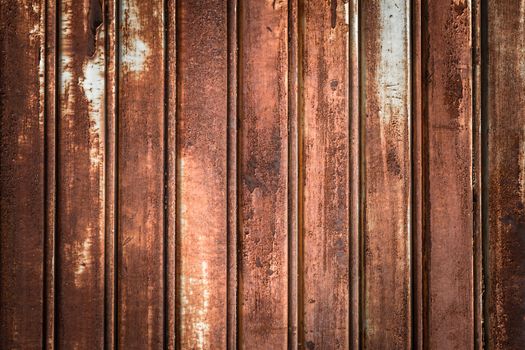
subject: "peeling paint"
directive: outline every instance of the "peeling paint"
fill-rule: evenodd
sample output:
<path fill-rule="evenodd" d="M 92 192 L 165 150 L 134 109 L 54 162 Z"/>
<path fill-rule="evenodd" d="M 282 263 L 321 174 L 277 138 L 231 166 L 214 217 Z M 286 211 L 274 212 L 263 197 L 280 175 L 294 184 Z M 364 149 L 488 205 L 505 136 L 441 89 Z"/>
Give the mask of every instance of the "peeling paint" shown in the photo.
<path fill-rule="evenodd" d="M 384 103 L 380 107 L 379 114 L 384 123 L 390 123 L 392 118 L 405 118 L 407 108 L 406 93 L 408 86 L 409 63 L 407 55 L 408 33 L 408 23 L 406 20 L 408 12 L 407 2 L 395 0 L 381 0 L 380 4 L 381 18 L 381 27 L 380 34 L 381 50 L 378 57 L 379 61 L 378 74 L 381 78 L 380 85 L 385 88 L 377 89 L 380 95 L 378 99 Z"/>
<path fill-rule="evenodd" d="M 126 66 L 128 72 L 139 73 L 146 70 L 146 65 L 147 59 L 149 55 L 149 48 L 146 42 L 145 42 L 139 38 L 137 38 L 123 48 L 122 64 Z"/>
<path fill-rule="evenodd" d="M 344 3 L 344 8 L 345 20 L 345 24 L 348 25 L 350 24 L 350 4 L 348 1 Z"/>
<path fill-rule="evenodd" d="M 181 320 L 184 325 L 185 318 L 190 317 L 193 325 L 192 329 L 194 333 L 191 337 L 195 337 L 196 343 L 191 345 L 193 349 L 207 349 L 209 345 L 208 339 L 210 327 L 208 319 L 210 295 L 208 271 L 208 265 L 206 261 L 201 261 L 200 266 L 199 277 L 187 277 L 183 275 L 181 278 L 181 289 L 188 292 L 182 294 L 182 307 L 184 311 L 181 316 Z"/>
<path fill-rule="evenodd" d="M 143 31 L 141 24 L 142 23 L 139 11 L 139 5 L 135 2 L 131 0 L 125 0 L 122 4 L 123 15 L 126 22 L 130 24 L 130 31 L 136 35 L 128 35 L 123 42 L 121 62 L 127 72 L 134 73 L 139 73 L 145 71 L 147 67 L 147 61 L 150 54 L 150 49 L 148 45 L 139 34 Z"/>
<path fill-rule="evenodd" d="M 85 271 L 91 264 L 92 260 L 91 251 L 93 243 L 92 239 L 88 237 L 81 244 L 76 261 L 76 268 L 74 272 L 74 282 L 76 287 L 80 288 L 84 286 L 87 281 L 83 277 Z M 92 228 L 88 228 L 87 231 L 89 237 L 92 233 Z"/>
<path fill-rule="evenodd" d="M 87 61 L 84 66 L 84 77 L 80 79 L 80 83 L 83 88 L 86 98 L 89 103 L 88 111 L 90 120 L 90 131 L 93 147 L 90 148 L 90 158 L 93 166 L 95 167 L 103 161 L 103 152 L 100 152 L 97 146 L 103 137 L 103 112 L 104 90 L 104 67 L 102 58 L 95 61 L 91 60 Z"/>

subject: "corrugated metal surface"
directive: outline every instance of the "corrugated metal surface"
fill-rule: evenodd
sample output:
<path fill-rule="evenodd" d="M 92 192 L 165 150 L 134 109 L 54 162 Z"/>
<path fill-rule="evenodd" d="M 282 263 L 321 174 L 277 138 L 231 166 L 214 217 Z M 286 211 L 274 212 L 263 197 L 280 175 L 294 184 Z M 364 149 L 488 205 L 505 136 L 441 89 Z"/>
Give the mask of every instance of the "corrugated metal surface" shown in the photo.
<path fill-rule="evenodd" d="M 128 0 L 0 0 L 0 191 L 0 349 L 8 349 L 458 349 L 521 349 L 525 343 L 525 132 L 524 65 L 525 5 L 524 1 L 336 0 L 150 1 Z"/>

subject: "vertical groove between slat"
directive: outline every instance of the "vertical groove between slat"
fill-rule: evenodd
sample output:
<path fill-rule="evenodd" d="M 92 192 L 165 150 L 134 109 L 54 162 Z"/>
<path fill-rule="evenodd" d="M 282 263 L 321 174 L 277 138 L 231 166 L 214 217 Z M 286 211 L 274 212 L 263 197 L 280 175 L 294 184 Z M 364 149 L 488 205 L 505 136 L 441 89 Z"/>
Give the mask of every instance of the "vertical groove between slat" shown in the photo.
<path fill-rule="evenodd" d="M 364 53 L 365 49 L 365 36 L 363 16 L 363 0 L 358 0 L 358 22 L 357 26 L 358 30 L 358 61 L 357 68 L 359 77 L 358 90 L 358 105 L 359 109 L 358 114 L 358 158 L 357 163 L 359 164 L 358 195 L 358 201 L 359 205 L 358 214 L 358 255 L 357 260 L 359 264 L 358 282 L 359 290 L 358 302 L 359 334 L 358 340 L 359 348 L 365 347 L 364 331 L 364 326 L 366 322 L 364 293 L 366 288 L 365 267 L 365 259 L 364 250 L 366 242 L 364 232 L 366 221 L 365 211 L 366 197 L 366 179 L 365 154 L 366 130 L 365 117 L 366 91 L 365 87 L 366 79 L 366 62 Z"/>
<path fill-rule="evenodd" d="M 408 1 L 406 7 L 406 22 L 405 26 L 407 33 L 407 62 L 406 66 L 408 83 L 406 97 L 407 95 L 408 123 L 408 173 L 410 177 L 408 184 L 408 199 L 407 203 L 408 207 L 407 213 L 408 237 L 407 250 L 408 268 L 408 318 L 407 327 L 409 328 L 407 341 L 411 349 L 415 348 L 414 341 L 415 337 L 414 296 L 414 288 L 415 284 L 414 273 L 414 228 L 413 228 L 415 204 L 414 197 L 414 150 L 415 146 L 413 141 L 415 116 L 418 111 L 414 107 L 415 102 L 413 93 L 415 84 L 415 68 L 414 46 L 415 40 L 420 38 L 415 36 L 413 29 L 413 15 L 415 7 L 414 1 Z"/>
<path fill-rule="evenodd" d="M 483 349 L 482 320 L 483 267 L 482 264 L 483 259 L 482 224 L 482 203 L 483 199 L 482 186 L 482 180 L 481 121 L 481 74 L 480 70 L 481 64 L 481 41 L 480 32 L 481 28 L 480 5 L 480 1 L 473 1 L 471 6 L 472 34 L 472 95 L 473 101 L 472 105 L 473 121 L 472 120 L 473 160 L 473 208 L 474 212 L 473 219 L 473 225 L 474 287 L 474 343 L 475 349 Z"/>
<path fill-rule="evenodd" d="M 480 71 L 479 84 L 480 101 L 479 102 L 480 133 L 481 171 L 481 232 L 481 269 L 482 267 L 481 280 L 482 287 L 481 296 L 481 309 L 480 314 L 482 325 L 482 340 L 481 338 L 482 348 L 488 347 L 489 341 L 489 303 L 488 305 L 489 287 L 489 236 L 489 175 L 488 132 L 489 123 L 488 114 L 488 77 L 489 79 L 488 63 L 488 0 L 478 0 L 479 17 L 479 57 L 480 61 L 479 66 Z"/>
<path fill-rule="evenodd" d="M 181 207 L 181 194 L 180 187 L 181 181 L 180 177 L 181 163 L 179 139 L 180 119 L 180 71 L 179 56 L 177 51 L 174 64 L 175 66 L 174 74 L 175 92 L 174 100 L 175 99 L 174 107 L 175 111 L 174 130 L 174 145 L 175 149 L 174 158 L 174 168 L 174 195 L 175 223 L 174 227 L 175 231 L 174 246 L 174 260 L 175 266 L 174 270 L 175 278 L 174 286 L 175 300 L 174 306 L 175 310 L 175 329 L 174 333 L 175 337 L 174 345 L 175 349 L 181 349 L 181 273 L 180 268 L 182 256 L 180 251 L 181 241 L 180 229 Z M 181 0 L 175 0 L 175 12 L 174 16 L 175 20 L 174 29 L 175 48 L 179 48 L 180 42 L 180 28 Z"/>
<path fill-rule="evenodd" d="M 240 113 L 242 101 L 240 91 L 240 86 L 242 86 L 242 77 L 241 73 L 242 61 L 241 59 L 242 55 L 241 45 L 242 35 L 242 23 L 241 19 L 243 8 L 243 0 L 237 0 L 236 27 L 236 65 L 236 85 L 235 90 L 236 94 L 235 98 L 236 104 L 235 108 L 236 114 L 235 118 L 236 122 L 235 128 L 236 132 L 235 149 L 236 153 L 235 172 L 236 191 L 235 198 L 236 209 L 235 212 L 235 227 L 236 251 L 236 302 L 236 340 L 235 348 L 240 350 L 242 342 L 242 320 L 241 316 L 242 310 L 242 297 L 241 274 L 240 267 L 242 263 L 242 244 L 240 228 L 241 220 L 239 210 L 241 206 L 241 190 L 240 192 L 241 177 L 240 164 L 239 159 L 241 159 L 241 142 Z"/>
<path fill-rule="evenodd" d="M 227 176 L 226 180 L 227 184 L 227 201 L 226 205 L 227 211 L 227 289 L 226 295 L 227 299 L 227 318 L 226 323 L 227 349 L 236 349 L 237 327 L 237 252 L 237 141 L 237 91 L 238 87 L 237 80 L 237 74 L 238 70 L 237 65 L 238 56 L 237 35 L 237 13 L 238 5 L 237 0 L 228 0 L 227 7 L 227 57 L 228 61 L 227 68 L 228 117 L 226 134 L 227 136 Z"/>
<path fill-rule="evenodd" d="M 424 116 L 428 115 L 428 110 L 426 94 L 423 87 L 423 82 L 427 77 L 427 70 L 428 52 L 425 45 L 426 43 L 428 46 L 429 36 L 427 25 L 428 21 L 428 5 L 426 1 L 420 1 L 420 21 L 421 25 L 420 34 L 421 48 L 420 46 L 421 60 L 421 124 L 420 128 L 421 132 L 420 150 L 421 154 L 421 197 L 420 202 L 422 219 L 421 228 L 421 241 L 420 245 L 421 253 L 421 297 L 422 301 L 421 316 L 421 325 L 422 329 L 421 342 L 421 347 L 424 348 L 428 347 L 429 341 L 429 311 L 430 303 L 429 299 L 430 281 L 429 271 L 430 261 L 430 254 L 428 254 L 430 243 L 429 235 L 427 234 L 429 219 L 429 211 L 427 207 L 429 186 L 428 171 L 428 122 Z"/>
<path fill-rule="evenodd" d="M 360 279 L 361 273 L 360 260 L 361 254 L 360 250 L 361 230 L 360 220 L 361 216 L 361 187 L 360 140 L 361 134 L 360 130 L 361 126 L 360 97 L 361 92 L 360 59 L 360 19 L 359 12 L 360 7 L 359 0 L 354 0 L 350 3 L 351 8 L 348 13 L 349 19 L 349 58 L 348 65 L 350 81 L 348 95 L 350 100 L 348 104 L 350 109 L 349 117 L 350 163 L 350 196 L 351 194 L 349 213 L 350 222 L 349 226 L 350 234 L 349 241 L 351 245 L 350 256 L 350 295 L 351 301 L 349 309 L 351 322 L 350 323 L 350 340 L 349 347 L 356 350 L 360 348 L 360 339 L 361 335 L 360 320 L 360 315 L 361 311 L 360 300 L 361 293 L 360 286 L 361 284 Z"/>
<path fill-rule="evenodd" d="M 57 82 L 56 78 L 57 56 L 57 25 L 58 21 L 56 0 L 45 0 L 45 19 L 45 77 L 44 81 L 45 107 L 45 133 L 44 137 L 45 147 L 45 206 L 44 271 L 44 300 L 43 341 L 42 348 L 48 350 L 54 350 L 55 320 L 55 238 L 56 216 L 56 114 L 57 96 L 56 92 Z"/>
<path fill-rule="evenodd" d="M 165 348 L 171 350 L 175 349 L 176 344 L 175 329 L 177 325 L 175 318 L 176 306 L 176 292 L 175 288 L 176 274 L 176 221 L 177 217 L 176 212 L 177 203 L 176 178 L 177 149 L 176 142 L 176 111 L 177 107 L 176 102 L 177 87 L 176 83 L 176 59 L 177 55 L 176 30 L 176 17 L 177 13 L 176 8 L 176 0 L 165 0 L 165 68 L 166 72 L 165 81 L 165 113 L 166 117 L 165 136 L 166 140 L 165 155 L 165 206 L 165 273 L 165 307 L 164 311 L 165 323 Z"/>
<path fill-rule="evenodd" d="M 422 289 L 422 246 L 423 222 L 422 197 L 423 193 L 422 188 L 422 102 L 421 98 L 422 90 L 421 57 L 421 0 L 413 0 L 411 16 L 412 58 L 412 140 L 412 221 L 412 258 L 411 262 L 412 274 L 411 300 L 412 304 L 412 346 L 416 349 L 423 349 L 423 323 L 422 318 L 423 312 Z"/>
<path fill-rule="evenodd" d="M 305 29 L 304 0 L 298 0 L 297 5 L 297 67 L 298 71 L 297 90 L 297 99 L 298 103 L 297 112 L 297 165 L 298 169 L 297 190 L 297 328 L 297 344 L 299 349 L 305 348 L 304 296 L 304 175 L 305 171 L 304 166 L 304 87 L 304 69 L 303 65 L 304 49 L 304 35 Z"/>
<path fill-rule="evenodd" d="M 60 214 L 60 199 L 58 194 L 60 193 L 60 174 L 57 173 L 60 168 L 60 160 L 59 156 L 60 152 L 60 142 L 59 135 L 61 114 L 60 109 L 59 93 L 61 86 L 61 74 L 58 68 L 61 57 L 61 47 L 60 43 L 61 39 L 61 0 L 55 0 L 55 23 L 54 30 L 55 49 L 54 64 L 55 78 L 54 111 L 54 119 L 55 123 L 53 132 L 54 146 L 54 212 L 53 223 L 54 227 L 53 238 L 53 294 L 53 344 L 52 349 L 59 349 L 59 335 L 58 330 L 60 318 L 57 297 L 60 293 L 60 257 L 59 244 L 60 234 L 58 225 Z"/>
<path fill-rule="evenodd" d="M 297 264 L 298 260 L 298 229 L 297 224 L 298 214 L 297 210 L 298 192 L 298 170 L 299 166 L 298 161 L 298 129 L 298 72 L 298 0 L 290 0 L 288 3 L 288 349 L 298 349 L 298 304 L 300 301 L 297 294 L 298 282 L 298 268 Z"/>
<path fill-rule="evenodd" d="M 115 0 L 114 11 L 114 54 L 114 74 L 115 78 L 114 85 L 114 98 L 115 102 L 114 111 L 115 116 L 114 133 L 114 175 L 112 180 L 114 184 L 113 199 L 114 197 L 114 221 L 113 226 L 114 232 L 112 240 L 113 248 L 113 268 L 114 272 L 112 284 L 113 284 L 113 297 L 114 301 L 113 308 L 113 315 L 112 326 L 114 330 L 114 336 L 113 345 L 115 350 L 119 349 L 120 330 L 119 325 L 120 281 L 120 272 L 119 241 L 120 229 L 119 220 L 120 216 L 119 179 L 119 159 L 120 151 L 119 136 L 120 120 L 119 116 L 120 112 L 120 71 L 121 49 L 121 30 L 120 25 L 121 21 L 122 5 L 121 0 Z"/>
<path fill-rule="evenodd" d="M 116 134 L 116 83 L 118 71 L 116 65 L 116 38 L 117 32 L 116 23 L 116 4 L 117 0 L 107 0 L 105 4 L 105 63 L 105 116 L 106 120 L 105 143 L 105 176 L 106 182 L 105 187 L 106 191 L 105 216 L 105 260 L 104 307 L 105 311 L 104 322 L 104 348 L 108 350 L 114 349 L 115 343 L 115 304 L 115 260 L 116 210 L 116 165 L 116 144 L 115 140 Z"/>

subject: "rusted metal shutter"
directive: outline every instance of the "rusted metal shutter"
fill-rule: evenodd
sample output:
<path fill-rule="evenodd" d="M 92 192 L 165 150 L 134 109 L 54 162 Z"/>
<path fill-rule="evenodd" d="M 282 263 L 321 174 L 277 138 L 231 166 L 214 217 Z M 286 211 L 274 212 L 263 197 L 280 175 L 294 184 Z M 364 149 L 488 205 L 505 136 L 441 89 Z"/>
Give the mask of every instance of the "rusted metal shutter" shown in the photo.
<path fill-rule="evenodd" d="M 0 307 L 0 349 L 522 349 L 525 343 L 525 118 L 525 2 L 514 0 L 405 0 L 150 0 L 0 0 Z"/>

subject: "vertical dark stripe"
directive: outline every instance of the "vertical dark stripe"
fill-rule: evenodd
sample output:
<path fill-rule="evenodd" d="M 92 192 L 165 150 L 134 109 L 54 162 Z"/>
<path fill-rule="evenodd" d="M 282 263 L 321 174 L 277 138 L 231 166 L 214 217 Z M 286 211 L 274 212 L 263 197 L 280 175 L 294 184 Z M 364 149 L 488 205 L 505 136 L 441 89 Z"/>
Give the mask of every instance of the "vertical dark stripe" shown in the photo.
<path fill-rule="evenodd" d="M 227 289 L 226 293 L 227 299 L 227 318 L 226 323 L 227 349 L 231 350 L 236 349 L 237 329 L 237 290 L 238 286 L 237 279 L 237 176 L 237 109 L 238 69 L 237 65 L 238 57 L 237 28 L 238 4 L 238 0 L 228 0 L 227 5 L 227 49 L 228 53 L 227 76 L 228 105 L 227 140 L 227 175 L 226 179 L 227 187 L 227 201 L 226 205 L 227 219 Z"/>
<path fill-rule="evenodd" d="M 53 286 L 54 295 L 53 308 L 53 350 L 59 350 L 59 335 L 58 331 L 60 322 L 59 305 L 57 296 L 60 295 L 61 276 L 59 267 L 61 254 L 59 250 L 60 230 L 58 224 L 60 216 L 60 180 L 60 143 L 59 132 L 61 124 L 60 120 L 61 116 L 59 91 L 61 91 L 62 85 L 60 70 L 58 69 L 61 56 L 61 29 L 60 31 L 61 16 L 60 16 L 62 8 L 61 4 L 63 0 L 56 0 L 55 27 L 55 95 L 54 97 L 55 121 L 54 137 L 55 145 L 54 154 L 55 164 L 54 162 L 55 170 L 54 188 L 55 194 L 54 218 L 53 251 L 53 275 L 54 279 Z"/>
<path fill-rule="evenodd" d="M 359 207 L 358 230 L 359 256 L 357 260 L 359 261 L 359 282 L 359 298 L 358 296 L 359 308 L 358 314 L 359 320 L 359 348 L 365 347 L 365 327 L 366 323 L 365 304 L 366 277 L 365 274 L 365 253 L 364 255 L 366 241 L 365 237 L 366 213 L 365 209 L 366 201 L 366 169 L 365 164 L 366 160 L 365 153 L 366 131 L 366 112 L 365 108 L 366 102 L 366 56 L 364 53 L 366 49 L 365 44 L 365 35 L 364 8 L 363 4 L 365 0 L 358 0 L 358 56 L 359 92 L 358 103 L 359 109 L 358 113 L 359 147 L 359 158 L 357 163 L 359 164 L 359 199 L 358 197 Z"/>
<path fill-rule="evenodd" d="M 180 187 L 181 181 L 180 176 L 181 166 L 180 162 L 181 158 L 180 154 L 181 150 L 179 139 L 180 131 L 180 104 L 181 98 L 180 94 L 181 90 L 180 67 L 180 56 L 178 51 L 175 57 L 175 128 L 175 139 L 174 143 L 175 147 L 175 201 L 175 258 L 175 284 L 174 288 L 175 296 L 175 349 L 181 349 L 181 278 L 182 278 L 180 269 L 182 259 L 180 247 L 181 247 L 180 223 L 181 215 L 181 194 Z M 175 0 L 175 47 L 180 48 L 181 8 L 181 3 L 183 0 Z"/>
<path fill-rule="evenodd" d="M 421 312 L 422 322 L 422 347 L 427 349 L 429 342 L 429 315 L 430 299 L 429 295 L 430 285 L 430 276 L 429 272 L 430 264 L 430 238 L 428 234 L 428 228 L 430 224 L 430 204 L 428 201 L 429 183 L 428 170 L 429 166 L 428 153 L 429 142 L 428 139 L 428 124 L 426 116 L 428 115 L 428 107 L 427 94 L 425 90 L 424 83 L 428 78 L 428 59 L 429 53 L 428 46 L 429 36 L 427 22 L 428 24 L 428 5 L 426 1 L 421 1 L 421 76 L 422 82 L 421 87 L 422 91 L 421 96 L 422 131 L 421 140 L 421 174 L 422 181 L 421 210 L 422 214 L 421 251 L 422 258 L 421 262 L 422 278 L 422 308 Z"/>
<path fill-rule="evenodd" d="M 298 282 L 297 270 L 298 254 L 297 248 L 298 238 L 297 214 L 298 184 L 298 146 L 297 142 L 298 112 L 298 20 L 298 0 L 290 0 L 288 3 L 288 302 L 288 349 L 296 349 L 298 345 L 297 328 L 298 298 L 297 292 Z"/>
<path fill-rule="evenodd" d="M 479 0 L 480 21 L 480 103 L 481 155 L 481 223 L 482 279 L 483 290 L 482 307 L 481 313 L 483 329 L 482 342 L 488 348 L 489 340 L 490 320 L 489 305 L 487 296 L 491 295 L 489 280 L 489 181 L 490 177 L 489 166 L 488 141 L 489 124 L 488 105 L 489 74 L 488 65 L 489 40 L 488 33 L 489 24 L 488 19 L 488 0 Z"/>
<path fill-rule="evenodd" d="M 350 184 L 349 232 L 350 252 L 350 298 L 349 316 L 350 322 L 350 349 L 359 349 L 361 333 L 360 322 L 361 312 L 360 299 L 361 293 L 360 286 L 361 268 L 360 264 L 361 254 L 360 242 L 361 238 L 361 209 L 362 205 L 360 201 L 361 195 L 361 151 L 360 147 L 361 129 L 361 104 L 360 47 L 360 4 L 359 0 L 352 0 L 349 4 L 348 14 L 349 20 L 349 38 L 348 42 L 349 58 L 348 66 L 349 72 L 349 87 L 348 91 L 349 105 L 349 134 L 350 160 L 349 164 Z"/>
<path fill-rule="evenodd" d="M 236 162 L 235 166 L 236 188 L 235 202 L 236 206 L 235 228 L 236 248 L 236 285 L 237 289 L 236 296 L 236 340 L 235 349 L 241 349 L 242 339 L 242 327 L 241 308 L 243 295 L 241 285 L 241 274 L 240 267 L 242 263 L 242 252 L 243 250 L 240 227 L 241 223 L 241 217 L 239 208 L 241 207 L 241 190 L 240 192 L 241 177 L 240 164 L 239 159 L 241 159 L 241 142 L 240 113 L 242 100 L 240 90 L 242 83 L 241 69 L 243 64 L 241 47 L 242 33 L 242 23 L 241 19 L 243 8 L 243 0 L 237 0 L 236 27 L 236 64 L 236 94 L 235 98 L 236 104 L 235 108 L 236 116 L 236 138 L 235 142 Z"/>
<path fill-rule="evenodd" d="M 305 16 L 304 12 L 305 6 L 305 0 L 297 0 L 297 43 L 298 47 L 297 52 L 297 61 L 298 77 L 297 86 L 298 92 L 297 101 L 298 105 L 297 110 L 297 147 L 298 151 L 297 160 L 298 164 L 297 177 L 297 254 L 297 331 L 297 342 L 300 349 L 305 347 L 304 301 L 304 172 L 305 174 L 304 164 L 304 67 L 303 63 L 304 51 Z"/>
<path fill-rule="evenodd" d="M 168 349 L 169 336 L 168 335 L 168 316 L 169 312 L 168 305 L 169 293 L 168 284 L 169 274 L 168 245 L 169 239 L 168 224 L 169 220 L 168 215 L 168 200 L 169 192 L 168 188 L 169 176 L 169 150 L 168 146 L 169 142 L 169 102 L 169 46 L 169 15 L 168 0 L 163 0 L 163 23 L 164 39 L 163 47 L 164 75 L 163 87 L 164 89 L 164 106 L 163 115 L 164 130 L 163 141 L 164 145 L 163 150 L 163 191 L 162 195 L 163 201 L 163 236 L 164 236 L 162 249 L 163 261 L 163 303 L 162 307 L 163 327 L 163 349 Z"/>
<path fill-rule="evenodd" d="M 412 72 L 412 84 L 411 88 L 412 104 L 412 133 L 411 137 L 412 151 L 412 204 L 411 215 L 412 229 L 411 233 L 412 247 L 412 255 L 411 264 L 412 274 L 411 292 L 412 314 L 412 345 L 414 349 L 422 349 L 422 295 L 421 291 L 422 283 L 422 215 L 422 182 L 421 159 L 422 154 L 421 143 L 421 125 L 422 121 L 421 114 L 421 25 L 421 4 L 420 0 L 412 0 L 411 13 L 411 27 L 412 45 L 411 50 Z"/>
<path fill-rule="evenodd" d="M 473 119 L 472 124 L 473 156 L 472 154 L 473 164 L 472 168 L 473 174 L 473 208 L 474 212 L 473 219 L 473 244 L 474 270 L 474 333 L 474 345 L 475 349 L 483 349 L 483 336 L 482 332 L 483 322 L 482 312 L 483 274 L 483 253 L 482 232 L 483 228 L 482 203 L 483 199 L 482 186 L 482 171 L 482 155 L 481 95 L 481 39 L 480 2 L 474 1 L 472 4 L 472 16 L 471 20 L 472 36 L 472 112 Z"/>
<path fill-rule="evenodd" d="M 120 161 L 119 163 L 120 147 L 119 139 L 120 131 L 120 74 L 121 46 L 120 42 L 121 34 L 121 30 L 120 26 L 122 5 L 121 0 L 115 0 L 115 34 L 114 38 L 115 42 L 114 49 L 115 63 L 114 72 L 115 78 L 114 95 L 115 104 L 114 147 L 114 214 L 113 253 L 114 275 L 114 289 L 113 293 L 114 305 L 113 313 L 114 345 L 114 350 L 119 350 L 119 342 L 120 336 L 119 323 L 120 277 L 119 243 L 120 227 L 119 222 L 120 218 L 119 177 Z"/>

